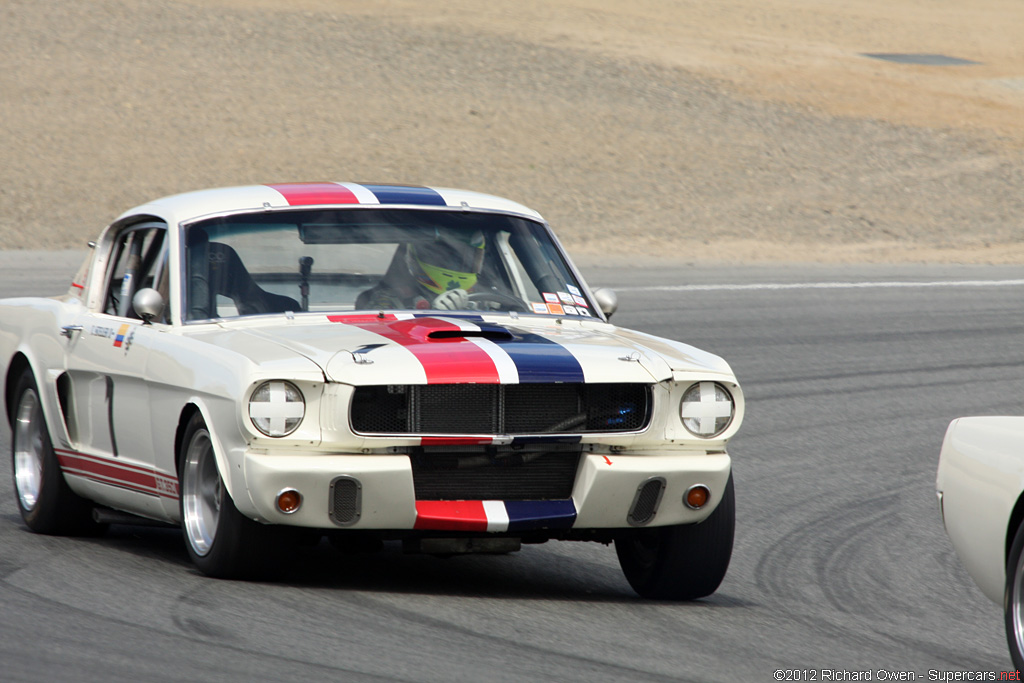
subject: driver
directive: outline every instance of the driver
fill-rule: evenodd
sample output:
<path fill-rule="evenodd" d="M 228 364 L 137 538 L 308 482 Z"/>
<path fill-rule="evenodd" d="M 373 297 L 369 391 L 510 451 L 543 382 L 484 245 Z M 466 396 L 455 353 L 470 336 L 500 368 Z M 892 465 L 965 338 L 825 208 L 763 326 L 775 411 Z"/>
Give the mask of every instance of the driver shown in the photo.
<path fill-rule="evenodd" d="M 485 238 L 480 230 L 467 234 L 459 234 L 435 229 L 434 240 L 410 242 L 404 245 L 404 254 L 398 255 L 404 267 L 390 269 L 388 274 L 374 287 L 360 295 L 356 308 L 460 310 L 473 307 L 469 300 L 469 293 L 477 284 L 484 260 Z"/>

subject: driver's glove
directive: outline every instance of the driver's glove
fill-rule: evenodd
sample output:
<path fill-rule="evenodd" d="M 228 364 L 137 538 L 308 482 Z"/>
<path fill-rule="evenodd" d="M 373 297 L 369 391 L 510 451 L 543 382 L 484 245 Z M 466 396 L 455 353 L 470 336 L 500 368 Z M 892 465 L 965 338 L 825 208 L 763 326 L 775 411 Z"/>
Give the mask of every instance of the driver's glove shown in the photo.
<path fill-rule="evenodd" d="M 461 310 L 469 308 L 469 295 L 465 289 L 452 289 L 441 294 L 434 299 L 432 306 L 434 309 L 445 310 Z"/>

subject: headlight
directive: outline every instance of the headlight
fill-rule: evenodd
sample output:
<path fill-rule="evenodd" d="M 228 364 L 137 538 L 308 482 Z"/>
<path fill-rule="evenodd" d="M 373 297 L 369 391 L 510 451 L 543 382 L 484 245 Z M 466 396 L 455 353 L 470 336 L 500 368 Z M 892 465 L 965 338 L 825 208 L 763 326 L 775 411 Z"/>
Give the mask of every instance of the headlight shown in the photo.
<path fill-rule="evenodd" d="M 252 395 L 249 404 L 249 415 L 253 424 L 262 434 L 272 437 L 281 437 L 289 435 L 297 429 L 304 416 L 304 399 L 298 388 L 289 382 L 283 381 L 269 381 L 259 385 Z"/>
<path fill-rule="evenodd" d="M 729 426 L 735 413 L 735 408 L 733 398 L 726 388 L 716 382 L 704 381 L 695 384 L 688 388 L 684 394 L 680 406 L 680 415 L 685 428 L 698 437 L 711 438 L 723 433 Z"/>

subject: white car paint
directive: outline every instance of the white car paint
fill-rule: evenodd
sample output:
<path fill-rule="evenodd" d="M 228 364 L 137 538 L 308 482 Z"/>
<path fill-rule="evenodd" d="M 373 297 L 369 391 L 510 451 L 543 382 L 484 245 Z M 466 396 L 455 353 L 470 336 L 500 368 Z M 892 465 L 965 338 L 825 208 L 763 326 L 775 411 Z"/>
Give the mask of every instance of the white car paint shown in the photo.
<path fill-rule="evenodd" d="M 52 442 L 62 458 L 64 477 L 74 492 L 99 504 L 157 520 L 180 522 L 177 459 L 181 429 L 190 410 L 199 410 L 210 431 L 219 472 L 240 513 L 258 522 L 329 529 L 335 527 L 328 513 L 329 482 L 339 475 L 359 478 L 363 510 L 352 529 L 412 529 L 418 517 L 408 450 L 420 445 L 420 436 L 370 436 L 354 433 L 346 415 L 356 386 L 373 385 L 416 385 L 428 382 L 423 363 L 404 345 L 320 311 L 263 314 L 237 318 L 185 321 L 183 227 L 200 218 L 290 209 L 289 198 L 270 186 L 201 191 L 158 200 L 122 214 L 103 234 L 65 297 L 0 300 L 0 371 L 9 392 L 25 366 L 38 381 Z M 651 527 L 694 523 L 709 517 L 721 499 L 732 468 L 725 446 L 741 426 L 745 409 L 742 391 L 725 360 L 686 345 L 613 326 L 594 306 L 587 316 L 482 313 L 475 322 L 435 311 L 432 322 L 466 329 L 485 326 L 527 336 L 562 349 L 579 363 L 585 383 L 642 383 L 652 387 L 653 405 L 650 423 L 643 430 L 624 433 L 585 433 L 580 436 L 582 455 L 572 496 L 577 511 L 573 529 L 624 527 L 640 486 L 653 477 L 664 478 L 664 496 Z M 138 225 L 165 225 L 168 320 L 145 324 L 137 318 L 104 312 L 112 248 L 122 229 Z M 281 438 L 268 437 L 256 430 L 246 414 L 250 395 L 264 380 L 288 380 L 305 396 L 305 417 L 296 432 Z M 678 415 L 683 393 L 696 382 L 719 382 L 733 396 L 735 414 L 727 430 L 711 438 L 698 438 L 684 428 Z M 508 200 L 475 193 L 437 189 L 449 209 L 523 217 L 544 225 L 536 212 Z M 277 494 L 288 487 L 301 491 L 305 501 L 300 511 L 286 516 L 273 505 Z M 709 504 L 694 510 L 682 503 L 685 492 L 697 483 L 710 488 Z M 511 360 L 497 361 L 502 384 L 521 381 Z M 506 351 L 483 337 L 473 343 L 493 358 L 505 358 Z M 583 301 L 596 301 L 577 270 L 568 262 Z M 361 186 L 342 184 L 367 207 L 374 195 Z M 374 347 L 357 361 L 356 354 L 369 345 Z"/>
<path fill-rule="evenodd" d="M 936 483 L 947 533 L 960 560 L 985 595 L 998 604 L 1003 604 L 1006 575 L 1007 553 L 1018 528 L 1011 524 L 1011 517 L 1024 491 L 1024 417 L 987 416 L 959 418 L 949 425 L 942 445 Z"/>

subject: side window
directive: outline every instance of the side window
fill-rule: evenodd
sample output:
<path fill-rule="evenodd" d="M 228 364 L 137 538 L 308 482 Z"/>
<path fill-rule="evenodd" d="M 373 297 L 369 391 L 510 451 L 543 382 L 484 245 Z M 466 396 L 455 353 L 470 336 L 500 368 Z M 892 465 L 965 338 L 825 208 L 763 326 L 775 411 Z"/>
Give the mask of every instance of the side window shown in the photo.
<path fill-rule="evenodd" d="M 122 317 L 139 318 L 132 306 L 132 298 L 139 289 L 150 287 L 162 292 L 167 303 L 167 277 L 165 240 L 166 231 L 163 227 L 150 224 L 128 228 L 118 235 L 112 249 L 103 307 L 105 313 Z M 164 316 L 165 321 L 168 313 L 165 307 Z"/>

